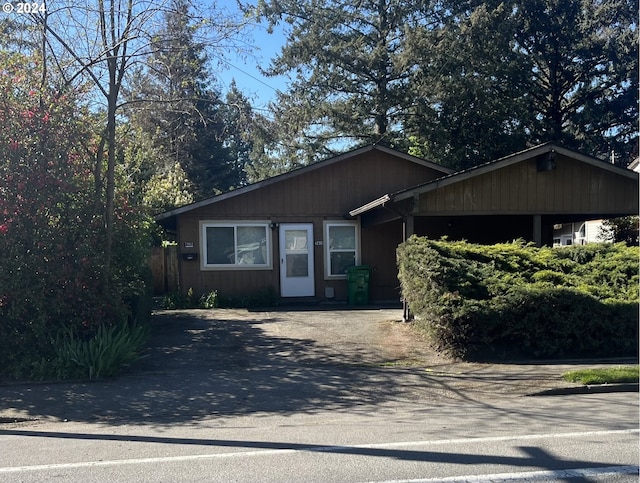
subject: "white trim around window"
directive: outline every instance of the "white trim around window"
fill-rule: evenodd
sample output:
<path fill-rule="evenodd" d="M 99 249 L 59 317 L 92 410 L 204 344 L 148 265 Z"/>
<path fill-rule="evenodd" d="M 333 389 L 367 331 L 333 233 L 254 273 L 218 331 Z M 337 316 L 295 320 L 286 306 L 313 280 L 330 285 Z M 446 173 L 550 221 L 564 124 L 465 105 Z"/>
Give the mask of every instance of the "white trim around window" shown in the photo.
<path fill-rule="evenodd" d="M 360 264 L 360 228 L 358 222 L 354 221 L 326 220 L 324 223 L 324 271 L 325 279 L 347 279 L 346 270 L 348 267 Z"/>
<path fill-rule="evenodd" d="M 273 268 L 272 261 L 272 232 L 269 221 L 200 221 L 200 245 L 201 249 L 200 266 L 202 270 L 268 270 Z"/>

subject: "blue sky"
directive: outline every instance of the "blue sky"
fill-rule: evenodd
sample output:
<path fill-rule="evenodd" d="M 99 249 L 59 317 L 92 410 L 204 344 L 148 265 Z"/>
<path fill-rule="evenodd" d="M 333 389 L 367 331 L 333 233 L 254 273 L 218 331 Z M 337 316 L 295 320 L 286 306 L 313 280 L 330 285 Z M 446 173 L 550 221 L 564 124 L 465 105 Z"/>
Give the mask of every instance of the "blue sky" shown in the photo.
<path fill-rule="evenodd" d="M 267 77 L 261 74 L 259 67 L 265 68 L 269 65 L 271 58 L 277 54 L 284 43 L 285 37 L 281 30 L 276 30 L 271 34 L 267 33 L 265 24 L 257 24 L 248 33 L 247 43 L 254 45 L 250 50 L 249 55 L 245 57 L 238 55 L 231 50 L 224 53 L 226 69 L 216 70 L 216 76 L 220 82 L 223 94 L 234 79 L 238 87 L 251 101 L 254 108 L 259 109 L 265 109 L 268 102 L 274 100 L 277 89 L 282 90 L 286 89 L 286 78 L 279 78 Z M 235 0 L 219 0 L 217 7 L 228 10 L 232 14 L 239 14 Z"/>

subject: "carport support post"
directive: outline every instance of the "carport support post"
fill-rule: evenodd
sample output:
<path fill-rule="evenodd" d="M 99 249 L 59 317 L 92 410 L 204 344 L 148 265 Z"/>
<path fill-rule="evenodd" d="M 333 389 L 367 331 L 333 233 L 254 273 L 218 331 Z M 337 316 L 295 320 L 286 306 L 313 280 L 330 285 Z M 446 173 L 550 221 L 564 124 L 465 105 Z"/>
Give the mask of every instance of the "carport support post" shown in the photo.
<path fill-rule="evenodd" d="M 410 214 L 403 217 L 403 241 L 406 241 L 410 236 L 414 234 L 414 215 Z M 410 312 L 407 301 L 403 297 L 402 301 L 403 307 L 403 321 L 407 322 L 408 321 L 412 320 L 412 315 Z"/>
<path fill-rule="evenodd" d="M 414 216 L 412 215 L 406 215 L 403 219 L 403 241 L 406 241 L 410 236 L 414 234 Z"/>
<path fill-rule="evenodd" d="M 537 247 L 542 247 L 542 228 L 541 215 L 533 215 L 533 239 Z"/>

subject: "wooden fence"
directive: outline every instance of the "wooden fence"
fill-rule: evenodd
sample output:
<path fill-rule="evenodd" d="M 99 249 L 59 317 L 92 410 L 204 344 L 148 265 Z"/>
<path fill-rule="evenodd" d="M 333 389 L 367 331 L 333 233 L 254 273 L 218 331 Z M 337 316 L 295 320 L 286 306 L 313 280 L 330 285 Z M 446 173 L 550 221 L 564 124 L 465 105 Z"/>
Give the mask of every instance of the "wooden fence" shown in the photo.
<path fill-rule="evenodd" d="M 175 292 L 179 289 L 178 262 L 178 258 L 177 246 L 153 247 L 150 262 L 153 278 L 153 291 L 154 295 L 163 295 L 169 293 Z"/>

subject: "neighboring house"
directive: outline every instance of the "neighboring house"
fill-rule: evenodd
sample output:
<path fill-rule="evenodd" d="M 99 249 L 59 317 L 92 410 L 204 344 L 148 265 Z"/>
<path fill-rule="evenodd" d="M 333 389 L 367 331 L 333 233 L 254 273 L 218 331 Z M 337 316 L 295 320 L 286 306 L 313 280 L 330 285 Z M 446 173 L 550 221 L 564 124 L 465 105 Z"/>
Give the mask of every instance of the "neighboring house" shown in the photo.
<path fill-rule="evenodd" d="M 638 213 L 638 174 L 552 144 L 546 144 L 456 174 L 443 167 L 381 146 L 365 147 L 276 177 L 158 215 L 155 219 L 167 229 L 175 230 L 179 251 L 179 285 L 184 292 L 191 287 L 197 295 L 214 290 L 231 295 L 248 294 L 271 288 L 283 298 L 298 297 L 316 300 L 346 300 L 348 292 L 345 270 L 350 266 L 364 264 L 371 266 L 370 299 L 374 301 L 400 300 L 395 254 L 398 244 L 412 234 L 491 243 L 522 238 L 551 246 L 553 242 L 553 225 Z"/>
<path fill-rule="evenodd" d="M 553 238 L 553 247 L 575 245 L 583 245 L 589 243 L 599 243 L 612 241 L 603 231 L 603 220 L 591 220 L 583 222 L 560 224 L 554 225 Z"/>

